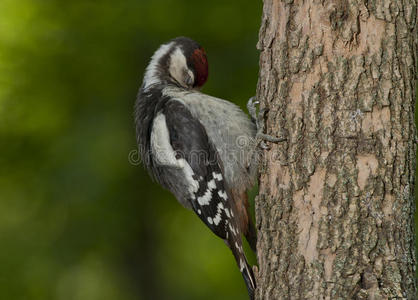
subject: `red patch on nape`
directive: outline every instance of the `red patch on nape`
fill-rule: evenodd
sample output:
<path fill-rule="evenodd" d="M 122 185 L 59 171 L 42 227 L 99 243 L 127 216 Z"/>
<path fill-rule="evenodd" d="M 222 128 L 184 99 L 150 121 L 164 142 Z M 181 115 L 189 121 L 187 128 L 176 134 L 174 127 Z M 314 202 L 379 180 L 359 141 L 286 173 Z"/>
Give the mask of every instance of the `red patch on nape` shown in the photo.
<path fill-rule="evenodd" d="M 195 86 L 201 87 L 206 81 L 208 77 L 208 64 L 206 54 L 203 48 L 197 48 L 192 54 L 191 59 L 194 66 L 196 79 L 195 77 Z"/>

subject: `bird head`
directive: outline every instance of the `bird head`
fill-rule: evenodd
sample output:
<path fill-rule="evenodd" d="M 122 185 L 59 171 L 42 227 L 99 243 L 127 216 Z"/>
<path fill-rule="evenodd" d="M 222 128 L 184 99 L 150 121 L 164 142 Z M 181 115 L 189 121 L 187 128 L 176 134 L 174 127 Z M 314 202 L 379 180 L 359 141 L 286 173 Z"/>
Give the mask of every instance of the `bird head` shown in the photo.
<path fill-rule="evenodd" d="M 159 48 L 153 55 L 145 73 L 143 84 L 144 89 L 157 85 L 174 85 L 186 89 L 198 89 L 203 86 L 207 79 L 208 75 L 208 66 L 207 57 L 205 51 L 198 43 L 191 39 L 186 37 L 178 37 L 162 45 Z"/>

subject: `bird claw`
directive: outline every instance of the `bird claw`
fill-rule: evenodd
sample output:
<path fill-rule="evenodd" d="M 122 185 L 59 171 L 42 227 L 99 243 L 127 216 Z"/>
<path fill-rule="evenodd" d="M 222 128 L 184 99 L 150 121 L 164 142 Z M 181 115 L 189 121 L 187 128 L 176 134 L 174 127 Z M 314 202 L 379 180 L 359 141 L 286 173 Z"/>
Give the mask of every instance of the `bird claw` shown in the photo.
<path fill-rule="evenodd" d="M 256 125 L 257 129 L 257 132 L 262 131 L 264 128 L 264 115 L 267 110 L 264 108 L 258 108 L 258 114 L 257 111 L 257 107 L 261 103 L 257 100 L 255 96 L 253 96 L 248 100 L 247 104 L 247 108 L 252 120 Z"/>
<path fill-rule="evenodd" d="M 259 147 L 264 150 L 268 150 L 271 148 L 265 142 L 277 143 L 282 142 L 287 140 L 287 138 L 282 136 L 283 137 L 276 137 L 263 133 L 265 126 L 264 116 L 267 111 L 267 108 L 260 108 L 257 115 L 257 107 L 260 103 L 254 96 L 249 99 L 247 103 L 247 108 L 250 115 L 257 128 L 256 140 Z"/>
<path fill-rule="evenodd" d="M 256 138 L 266 141 L 274 143 L 277 143 L 282 142 L 287 140 L 287 138 L 283 136 L 279 137 L 277 137 L 269 135 L 259 132 L 258 131 Z"/>
<path fill-rule="evenodd" d="M 253 121 L 257 121 L 257 109 L 256 105 L 259 105 L 259 101 L 257 100 L 255 96 L 254 96 L 250 98 L 247 103 L 247 108 L 250 115 Z"/>

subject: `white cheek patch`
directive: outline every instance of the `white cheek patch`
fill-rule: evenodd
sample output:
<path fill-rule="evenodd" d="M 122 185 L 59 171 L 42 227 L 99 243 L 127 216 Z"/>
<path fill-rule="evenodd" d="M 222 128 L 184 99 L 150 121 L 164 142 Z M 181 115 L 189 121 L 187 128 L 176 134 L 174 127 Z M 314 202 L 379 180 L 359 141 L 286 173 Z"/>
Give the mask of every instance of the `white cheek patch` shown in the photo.
<path fill-rule="evenodd" d="M 158 68 L 159 60 L 169 51 L 172 46 L 173 42 L 166 44 L 165 44 L 160 47 L 153 55 L 144 75 L 144 89 L 146 89 L 160 82 L 159 76 L 158 73 Z"/>
<path fill-rule="evenodd" d="M 178 49 L 174 50 L 170 57 L 169 73 L 175 80 L 183 86 L 186 87 L 190 86 L 194 81 L 194 76 L 192 71 L 188 69 L 186 59 L 183 53 L 180 49 L 181 48 L 176 48 Z M 190 76 L 191 82 L 192 83 L 185 82 L 185 71 Z"/>

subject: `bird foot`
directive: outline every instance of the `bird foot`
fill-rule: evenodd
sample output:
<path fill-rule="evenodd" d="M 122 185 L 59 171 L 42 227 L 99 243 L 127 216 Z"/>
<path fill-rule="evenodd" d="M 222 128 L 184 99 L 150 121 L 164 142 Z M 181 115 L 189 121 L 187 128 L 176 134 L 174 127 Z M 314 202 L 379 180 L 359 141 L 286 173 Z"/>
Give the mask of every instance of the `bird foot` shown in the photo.
<path fill-rule="evenodd" d="M 247 108 L 252 120 L 256 124 L 257 130 L 256 137 L 257 145 L 264 150 L 271 149 L 265 142 L 277 143 L 282 142 L 287 140 L 287 138 L 283 136 L 279 137 L 272 136 L 267 134 L 263 133 L 265 126 L 264 116 L 267 110 L 265 108 L 261 109 L 260 108 L 257 114 L 257 106 L 259 105 L 259 101 L 255 97 L 251 97 L 247 103 Z"/>

